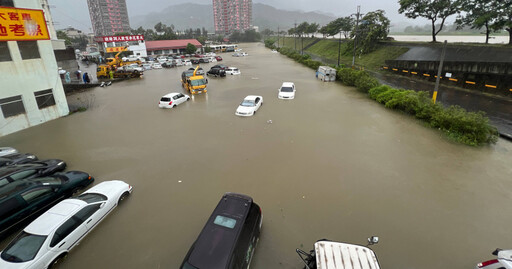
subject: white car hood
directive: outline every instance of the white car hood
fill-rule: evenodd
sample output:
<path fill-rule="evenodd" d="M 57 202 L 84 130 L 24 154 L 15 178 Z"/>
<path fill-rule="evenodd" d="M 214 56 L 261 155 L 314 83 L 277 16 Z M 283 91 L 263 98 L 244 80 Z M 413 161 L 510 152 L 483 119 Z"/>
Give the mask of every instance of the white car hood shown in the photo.
<path fill-rule="evenodd" d="M 290 97 L 294 96 L 295 93 L 293 92 L 279 92 L 279 96 L 286 97 Z"/>
<path fill-rule="evenodd" d="M 238 112 L 245 113 L 250 113 L 255 111 L 255 107 L 249 107 L 243 106 L 239 106 L 236 111 Z"/>

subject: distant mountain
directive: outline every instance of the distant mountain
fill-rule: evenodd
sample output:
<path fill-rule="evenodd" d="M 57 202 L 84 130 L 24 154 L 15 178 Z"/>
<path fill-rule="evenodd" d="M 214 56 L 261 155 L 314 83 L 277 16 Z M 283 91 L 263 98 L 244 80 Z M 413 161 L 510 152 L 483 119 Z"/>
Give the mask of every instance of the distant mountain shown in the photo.
<path fill-rule="evenodd" d="M 211 32 L 214 30 L 213 21 L 213 10 L 212 5 L 204 5 L 189 3 L 172 5 L 159 12 L 153 12 L 143 16 L 135 16 L 130 18 L 130 23 L 133 29 L 141 26 L 145 28 L 153 28 L 156 23 L 161 22 L 167 25 L 174 25 L 176 30 L 182 30 L 190 28 L 200 28 L 204 27 Z M 317 12 L 288 11 L 277 9 L 271 6 L 259 3 L 253 3 L 253 25 L 258 26 L 260 30 L 267 28 L 277 30 L 278 25 L 282 29 L 292 28 L 295 22 L 299 23 L 306 21 L 310 23 L 315 22 L 323 25 L 336 18 L 331 16 Z"/>

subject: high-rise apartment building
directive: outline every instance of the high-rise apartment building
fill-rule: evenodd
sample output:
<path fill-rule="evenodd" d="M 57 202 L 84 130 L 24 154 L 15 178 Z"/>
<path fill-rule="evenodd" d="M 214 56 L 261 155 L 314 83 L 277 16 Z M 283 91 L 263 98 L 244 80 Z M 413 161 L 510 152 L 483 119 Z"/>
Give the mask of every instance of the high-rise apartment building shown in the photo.
<path fill-rule="evenodd" d="M 129 23 L 126 0 L 87 0 L 93 29 L 95 36 L 110 36 L 122 32 L 130 32 L 131 29 Z"/>
<path fill-rule="evenodd" d="M 252 21 L 252 0 L 213 0 L 214 24 L 215 32 L 219 34 L 229 34 L 238 31 L 242 32 L 250 28 Z"/>

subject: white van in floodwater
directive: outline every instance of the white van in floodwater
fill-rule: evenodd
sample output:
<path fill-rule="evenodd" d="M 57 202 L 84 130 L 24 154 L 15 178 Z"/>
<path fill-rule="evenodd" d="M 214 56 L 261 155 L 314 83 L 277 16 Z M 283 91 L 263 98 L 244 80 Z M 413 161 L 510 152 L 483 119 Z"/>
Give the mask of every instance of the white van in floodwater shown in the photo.
<path fill-rule="evenodd" d="M 314 250 L 311 250 L 309 254 L 299 249 L 296 250 L 305 265 L 304 269 L 353 269 L 357 268 L 364 269 L 380 269 L 377 257 L 373 250 L 365 246 L 331 241 L 324 239 L 317 241 L 314 245 Z M 368 239 L 368 245 L 372 245 L 378 243 L 378 237 L 373 237 Z"/>
<path fill-rule="evenodd" d="M 318 70 L 316 72 L 316 77 L 321 80 L 325 82 L 331 82 L 336 80 L 336 69 L 333 68 L 328 66 L 319 66 Z"/>

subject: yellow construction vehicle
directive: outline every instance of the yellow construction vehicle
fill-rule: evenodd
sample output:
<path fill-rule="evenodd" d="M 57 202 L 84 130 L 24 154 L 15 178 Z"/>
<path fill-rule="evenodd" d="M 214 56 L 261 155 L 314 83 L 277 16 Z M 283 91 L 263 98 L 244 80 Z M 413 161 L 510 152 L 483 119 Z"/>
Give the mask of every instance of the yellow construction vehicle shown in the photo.
<path fill-rule="evenodd" d="M 130 61 L 123 61 L 122 58 L 119 58 L 119 55 L 123 52 L 128 48 L 128 46 L 124 46 L 122 51 L 118 52 L 114 57 L 115 58 L 107 58 L 107 65 L 109 66 L 120 67 L 125 65 L 129 65 L 135 63 L 139 65 L 141 64 L 141 62 L 140 60 Z"/>
<path fill-rule="evenodd" d="M 190 92 L 190 94 L 206 93 L 207 91 L 206 89 L 208 81 L 203 75 L 198 73 L 200 67 L 199 65 L 193 70 L 187 70 L 182 73 L 182 80 L 181 78 L 182 85 L 186 90 Z"/>

